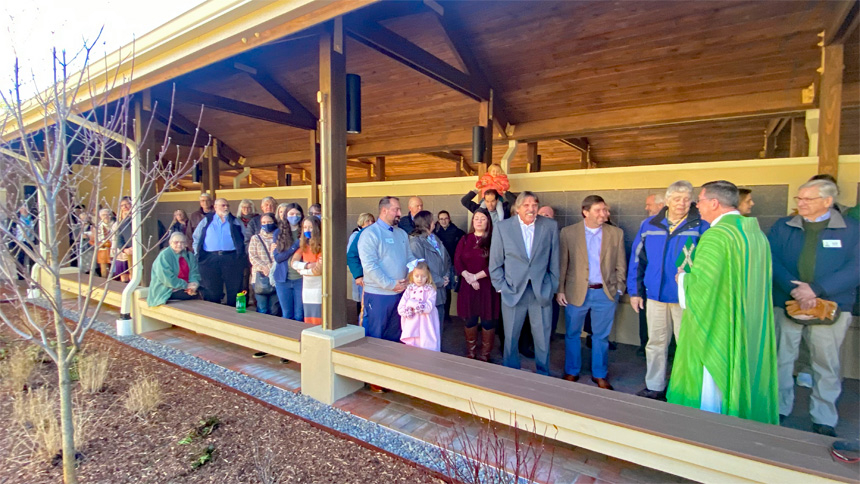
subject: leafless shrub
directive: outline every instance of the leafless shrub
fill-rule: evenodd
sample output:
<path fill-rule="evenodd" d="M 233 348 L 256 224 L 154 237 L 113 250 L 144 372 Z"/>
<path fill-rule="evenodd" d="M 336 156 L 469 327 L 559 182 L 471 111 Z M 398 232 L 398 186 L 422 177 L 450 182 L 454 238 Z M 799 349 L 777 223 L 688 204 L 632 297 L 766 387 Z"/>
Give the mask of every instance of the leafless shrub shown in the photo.
<path fill-rule="evenodd" d="M 274 453 L 267 447 L 264 452 L 261 450 L 258 442 L 254 441 L 252 449 L 254 462 L 254 468 L 257 479 L 260 484 L 278 484 L 284 480 L 285 469 L 278 470 L 275 461 Z"/>
<path fill-rule="evenodd" d="M 444 473 L 451 483 L 460 482 L 471 484 L 518 484 L 522 482 L 532 483 L 536 481 L 540 465 L 544 456 L 546 435 L 542 435 L 537 432 L 537 425 L 533 418 L 530 425 L 521 426 L 516 414 L 512 415 L 509 436 L 505 437 L 500 434 L 500 424 L 495 421 L 495 413 L 491 412 L 490 417 L 475 434 L 473 428 L 461 423 L 456 424 L 436 440 L 436 444 L 441 450 L 441 460 Z M 551 475 L 554 456 L 554 451 L 550 456 L 550 460 L 545 478 Z M 472 413 L 476 413 L 473 406 Z"/>
<path fill-rule="evenodd" d="M 16 396 L 13 402 L 13 419 L 18 423 L 21 436 L 20 443 L 28 448 L 32 457 L 46 461 L 52 459 L 60 450 L 62 446 L 62 436 L 59 418 L 56 408 L 56 396 L 46 388 L 35 390 L 29 390 L 20 396 Z"/>
<path fill-rule="evenodd" d="M 24 390 L 28 383 L 36 365 L 36 360 L 33 356 L 33 352 L 22 346 L 16 346 L 4 360 L 2 366 L 0 366 L 0 378 L 4 387 L 16 392 Z"/>
<path fill-rule="evenodd" d="M 29 460 L 36 459 L 44 461 L 50 461 L 57 458 L 62 446 L 62 437 L 56 392 L 45 387 L 35 390 L 29 390 L 20 395 L 14 397 L 12 409 L 12 420 L 18 425 L 9 429 L 17 436 L 16 443 L 18 447 L 13 454 L 24 456 Z M 82 410 L 75 413 L 73 417 L 73 422 L 76 439 L 81 448 L 89 439 L 90 430 L 94 415 L 90 410 Z"/>
<path fill-rule="evenodd" d="M 88 393 L 97 393 L 103 389 L 111 364 L 111 358 L 107 353 L 97 352 L 92 353 L 86 353 L 81 356 L 77 363 L 78 374 L 80 379 L 81 388 Z"/>
<path fill-rule="evenodd" d="M 143 416 L 155 410 L 163 400 L 163 396 L 161 387 L 158 381 L 153 377 L 147 376 L 136 381 L 129 389 L 126 395 L 125 404 L 126 409 L 138 416 Z"/>

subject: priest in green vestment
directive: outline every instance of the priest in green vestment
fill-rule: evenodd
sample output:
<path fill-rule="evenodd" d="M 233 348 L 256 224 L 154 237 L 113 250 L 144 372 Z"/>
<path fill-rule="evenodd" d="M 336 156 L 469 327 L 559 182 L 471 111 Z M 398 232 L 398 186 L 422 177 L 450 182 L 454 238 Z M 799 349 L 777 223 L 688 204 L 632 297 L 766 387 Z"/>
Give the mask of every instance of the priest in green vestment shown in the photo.
<path fill-rule="evenodd" d="M 772 303 L 771 254 L 769 244 L 756 219 L 742 216 L 738 211 L 738 188 L 727 180 L 704 184 L 697 201 L 700 215 L 712 225 L 702 236 L 693 254 L 692 266 L 688 274 L 679 269 L 679 293 L 681 305 L 685 308 L 667 398 L 668 402 L 767 423 L 778 424 L 778 389 L 776 347 Z"/>

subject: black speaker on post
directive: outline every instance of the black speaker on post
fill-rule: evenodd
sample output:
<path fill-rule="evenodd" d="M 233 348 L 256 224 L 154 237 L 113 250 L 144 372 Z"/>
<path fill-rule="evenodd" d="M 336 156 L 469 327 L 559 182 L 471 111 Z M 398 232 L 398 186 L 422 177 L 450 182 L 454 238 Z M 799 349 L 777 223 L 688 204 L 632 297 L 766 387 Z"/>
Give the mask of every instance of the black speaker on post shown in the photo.
<path fill-rule="evenodd" d="M 475 164 L 484 163 L 484 153 L 486 148 L 485 133 L 485 127 L 481 126 L 473 126 L 472 143 L 472 163 Z"/>
<path fill-rule="evenodd" d="M 194 169 L 192 173 L 192 179 L 193 183 L 201 183 L 203 178 L 203 172 L 202 165 L 203 164 L 200 163 L 196 164 Z"/>
<path fill-rule="evenodd" d="M 286 173 L 285 176 L 284 183 L 286 184 L 283 186 L 292 186 L 292 174 L 290 173 Z"/>
<path fill-rule="evenodd" d="M 355 74 L 346 74 L 346 101 L 347 133 L 352 134 L 357 134 L 361 132 L 361 77 Z"/>

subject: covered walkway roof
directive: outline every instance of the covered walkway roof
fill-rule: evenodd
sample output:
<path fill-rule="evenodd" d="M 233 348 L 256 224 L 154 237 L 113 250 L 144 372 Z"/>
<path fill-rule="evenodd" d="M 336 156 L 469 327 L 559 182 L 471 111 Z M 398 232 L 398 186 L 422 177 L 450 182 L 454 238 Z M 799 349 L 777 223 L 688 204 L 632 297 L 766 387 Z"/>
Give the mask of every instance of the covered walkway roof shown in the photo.
<path fill-rule="evenodd" d="M 348 135 L 348 180 L 420 178 L 471 174 L 478 168 L 471 162 L 472 127 L 492 116 L 495 143 L 502 145 L 509 139 L 540 143 L 528 149 L 523 145 L 509 165 L 512 172 L 523 172 L 539 153 L 542 170 L 740 159 L 790 155 L 792 120 L 819 106 L 823 42 L 842 41 L 845 46 L 841 154 L 860 152 L 860 78 L 856 2 L 824 1 L 591 2 L 551 1 L 450 2 L 294 1 L 253 2 L 220 0 L 203 4 L 137 40 L 132 72 L 131 46 L 94 64 L 91 79 L 103 83 L 105 73 L 119 68 L 118 96 L 124 86 L 159 101 L 164 115 L 175 82 L 178 113 L 187 121 L 174 119 L 173 140 L 181 144 L 204 108 L 201 127 L 219 141 L 223 186 L 244 167 L 253 168 L 252 186 L 278 185 L 278 173 L 293 173 L 293 184 L 309 180 L 312 170 L 307 129 L 317 126 L 319 81 L 318 34 L 324 22 L 344 13 L 346 71 L 362 76 L 362 133 Z M 498 145 L 491 156 L 498 162 L 506 148 Z M 376 157 L 386 157 L 383 170 Z"/>

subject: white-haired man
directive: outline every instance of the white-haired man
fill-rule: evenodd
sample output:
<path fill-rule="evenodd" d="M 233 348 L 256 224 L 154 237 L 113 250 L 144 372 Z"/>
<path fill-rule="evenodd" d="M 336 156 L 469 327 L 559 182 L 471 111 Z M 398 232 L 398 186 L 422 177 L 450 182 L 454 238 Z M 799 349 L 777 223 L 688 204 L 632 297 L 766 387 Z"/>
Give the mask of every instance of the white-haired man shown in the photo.
<path fill-rule="evenodd" d="M 769 236 L 773 258 L 773 292 L 774 318 L 779 331 L 778 357 L 779 393 L 779 412 L 782 418 L 791 414 L 794 400 L 793 371 L 805 327 L 814 377 L 814 383 L 809 406 L 814 432 L 834 437 L 838 416 L 835 403 L 841 392 L 840 350 L 851 320 L 851 312 L 860 278 L 860 263 L 858 259 L 858 222 L 843 216 L 833 208 L 838 191 L 835 184 L 827 180 L 815 179 L 801 186 L 795 198 L 799 215 L 782 218 L 772 226 Z"/>
<path fill-rule="evenodd" d="M 634 311 L 646 310 L 648 333 L 648 341 L 645 348 L 646 360 L 646 388 L 638 393 L 639 396 L 661 400 L 665 399 L 667 381 L 666 376 L 669 344 L 673 335 L 678 339 L 683 311 L 679 305 L 677 283 L 675 279 L 679 265 L 688 269 L 690 257 L 700 237 L 709 226 L 700 216 L 692 200 L 693 187 L 689 182 L 681 180 L 670 185 L 665 194 L 666 206 L 659 213 L 644 220 L 633 242 L 627 277 L 627 288 Z"/>

